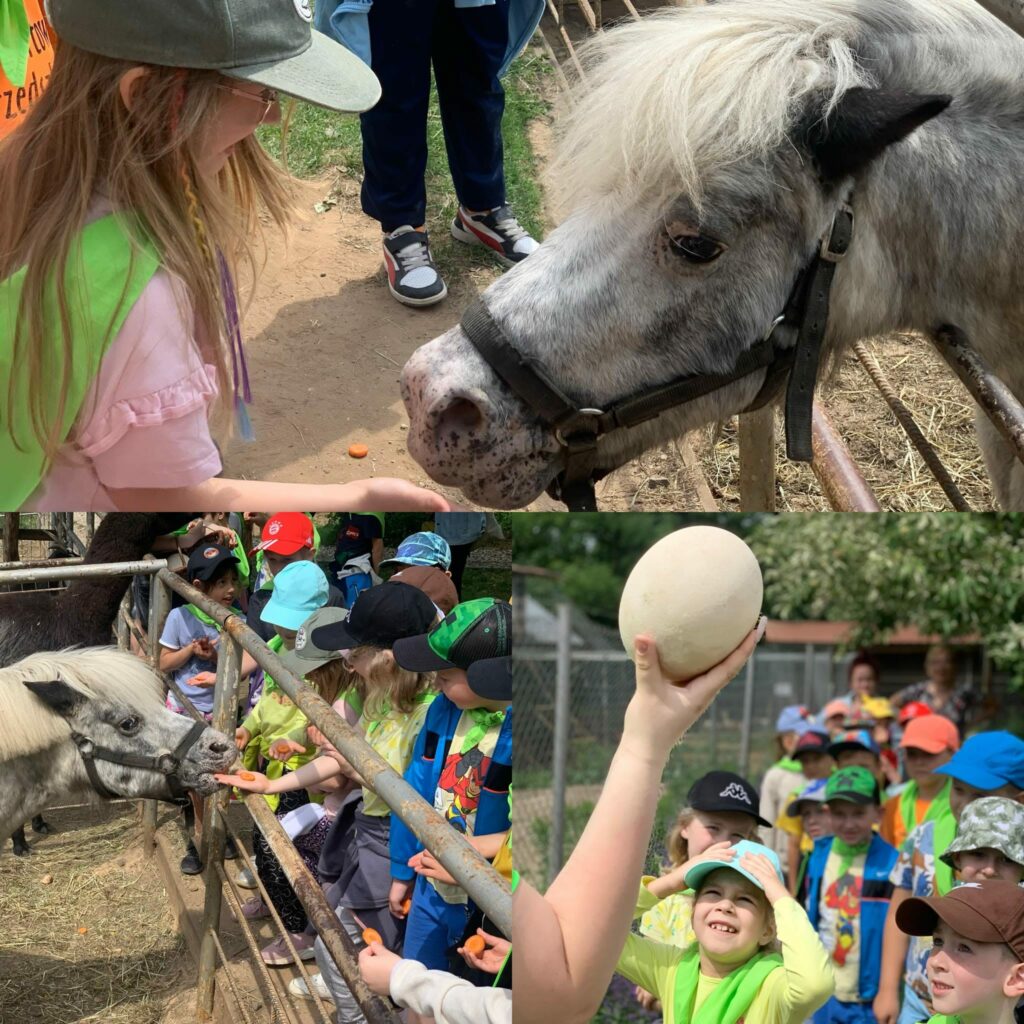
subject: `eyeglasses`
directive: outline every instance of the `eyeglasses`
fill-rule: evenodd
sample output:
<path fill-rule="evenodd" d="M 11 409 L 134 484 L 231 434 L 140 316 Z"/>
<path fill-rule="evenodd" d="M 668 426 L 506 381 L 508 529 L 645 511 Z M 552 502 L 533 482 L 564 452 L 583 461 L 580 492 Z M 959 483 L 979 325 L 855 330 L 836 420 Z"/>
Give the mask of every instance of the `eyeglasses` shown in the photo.
<path fill-rule="evenodd" d="M 242 98 L 262 104 L 264 108 L 260 118 L 260 123 L 265 120 L 273 105 L 277 103 L 279 98 L 277 91 L 265 88 L 258 92 L 254 92 L 228 84 L 222 84 L 218 86 L 225 91 Z"/>

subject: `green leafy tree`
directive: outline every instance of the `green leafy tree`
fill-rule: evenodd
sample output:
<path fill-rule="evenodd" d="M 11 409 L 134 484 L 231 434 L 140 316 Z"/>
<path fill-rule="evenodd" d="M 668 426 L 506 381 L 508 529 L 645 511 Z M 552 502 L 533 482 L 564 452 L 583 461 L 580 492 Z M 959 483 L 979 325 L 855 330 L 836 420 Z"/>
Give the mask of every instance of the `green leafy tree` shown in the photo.
<path fill-rule="evenodd" d="M 948 638 L 976 633 L 985 643 L 995 665 L 1008 671 L 1018 686 L 1024 685 L 1024 516 L 1015 514 L 898 514 L 792 515 L 763 518 L 747 537 L 765 574 L 765 606 L 774 617 L 853 621 L 849 646 L 882 642 L 897 627 L 910 626 Z"/>

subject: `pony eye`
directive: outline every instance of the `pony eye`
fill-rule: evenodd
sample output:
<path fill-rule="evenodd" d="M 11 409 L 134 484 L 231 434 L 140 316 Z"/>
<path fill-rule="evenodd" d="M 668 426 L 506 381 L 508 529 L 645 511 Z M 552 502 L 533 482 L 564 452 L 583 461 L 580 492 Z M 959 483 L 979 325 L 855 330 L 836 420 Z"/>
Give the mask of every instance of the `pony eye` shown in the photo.
<path fill-rule="evenodd" d="M 726 247 L 723 243 L 709 236 L 697 233 L 674 233 L 670 232 L 668 236 L 669 242 L 674 252 L 689 262 L 701 264 L 711 262 L 719 257 L 725 251 Z"/>
<path fill-rule="evenodd" d="M 118 729 L 124 733 L 131 734 L 137 731 L 142 721 L 136 716 L 129 716 L 118 723 Z"/>

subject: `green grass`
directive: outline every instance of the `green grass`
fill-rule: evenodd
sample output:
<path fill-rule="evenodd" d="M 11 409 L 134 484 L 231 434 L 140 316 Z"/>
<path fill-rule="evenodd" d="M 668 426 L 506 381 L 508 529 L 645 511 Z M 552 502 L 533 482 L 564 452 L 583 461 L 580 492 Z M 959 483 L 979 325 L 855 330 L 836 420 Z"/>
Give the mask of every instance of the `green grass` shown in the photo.
<path fill-rule="evenodd" d="M 504 81 L 506 104 L 503 127 L 506 197 L 522 224 L 537 236 L 543 235 L 542 194 L 538 181 L 540 167 L 528 137 L 529 124 L 549 109 L 544 96 L 550 65 L 540 49 L 528 47 L 512 66 Z M 362 171 L 359 118 L 327 111 L 296 101 L 288 126 L 285 154 L 290 171 L 301 178 L 311 178 L 334 172 L 359 181 Z M 427 121 L 428 157 L 426 180 L 428 206 L 427 225 L 436 262 L 445 275 L 459 275 L 478 267 L 493 268 L 495 263 L 484 250 L 455 243 L 447 231 L 458 205 L 448 169 L 436 92 L 433 88 Z M 281 129 L 276 126 L 265 126 L 258 134 L 264 146 L 275 158 L 281 155 Z"/>

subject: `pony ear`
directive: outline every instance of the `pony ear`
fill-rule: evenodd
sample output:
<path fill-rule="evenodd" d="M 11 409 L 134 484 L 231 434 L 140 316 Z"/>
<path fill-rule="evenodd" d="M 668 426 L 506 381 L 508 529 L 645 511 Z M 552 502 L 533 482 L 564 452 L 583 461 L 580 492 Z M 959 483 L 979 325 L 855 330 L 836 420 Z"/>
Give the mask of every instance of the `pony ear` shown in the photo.
<path fill-rule="evenodd" d="M 71 715 L 86 699 L 85 695 L 75 690 L 63 681 L 58 679 L 51 681 L 42 682 L 34 681 L 25 681 L 24 685 L 46 704 L 51 710 L 64 717 Z"/>
<path fill-rule="evenodd" d="M 917 128 L 946 109 L 952 101 L 951 95 L 909 93 L 896 90 L 855 87 L 846 92 L 829 116 L 804 125 L 800 133 L 803 148 L 810 154 L 824 180 L 832 184 L 856 174 L 874 160 L 889 146 L 907 137 Z"/>

